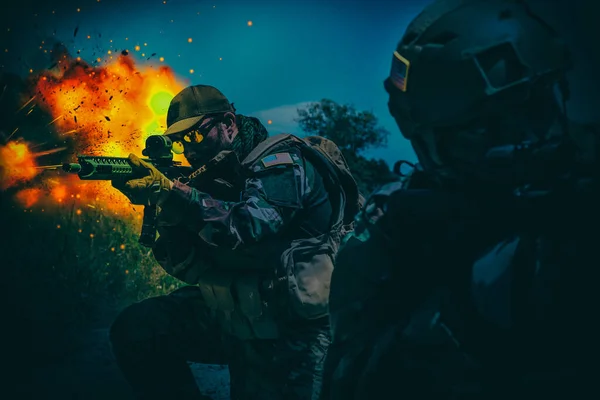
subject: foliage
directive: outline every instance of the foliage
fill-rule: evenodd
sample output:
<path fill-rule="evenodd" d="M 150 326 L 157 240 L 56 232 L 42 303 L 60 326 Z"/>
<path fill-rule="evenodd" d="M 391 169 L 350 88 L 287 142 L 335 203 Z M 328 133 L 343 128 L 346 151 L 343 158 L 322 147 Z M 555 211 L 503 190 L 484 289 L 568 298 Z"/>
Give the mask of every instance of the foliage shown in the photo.
<path fill-rule="evenodd" d="M 318 135 L 330 139 L 336 143 L 344 155 L 352 173 L 356 180 L 362 193 L 366 195 L 379 186 L 397 179 L 393 174 L 385 161 L 381 159 L 369 159 L 363 155 L 366 150 L 386 146 L 389 133 L 386 129 L 380 126 L 377 117 L 370 111 L 357 111 L 353 105 L 342 105 L 328 99 L 324 99 L 319 102 L 310 104 L 304 109 L 297 109 L 298 116 L 296 120 L 303 131 L 310 135 Z"/>
<path fill-rule="evenodd" d="M 44 333 L 32 343 L 39 354 L 64 351 L 63 341 L 70 341 L 77 337 L 78 330 L 91 325 L 106 328 L 111 322 L 117 311 L 129 303 L 152 296 L 165 294 L 183 284 L 165 273 L 156 263 L 148 250 L 137 243 L 138 233 L 131 222 L 90 209 L 79 215 L 75 203 L 65 204 L 58 209 L 44 209 L 40 207 L 24 209 L 6 200 L 2 206 L 2 223 L 3 239 L 1 243 L 5 282 L 11 282 L 3 291 L 8 299 L 9 307 L 14 315 L 21 315 L 33 331 Z"/>

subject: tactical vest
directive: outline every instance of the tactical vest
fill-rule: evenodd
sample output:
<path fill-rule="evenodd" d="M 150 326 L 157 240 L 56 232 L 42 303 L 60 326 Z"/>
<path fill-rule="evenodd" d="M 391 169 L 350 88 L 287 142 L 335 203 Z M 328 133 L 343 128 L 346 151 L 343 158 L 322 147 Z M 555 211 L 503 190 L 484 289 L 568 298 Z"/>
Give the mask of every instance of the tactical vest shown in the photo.
<path fill-rule="evenodd" d="M 281 238 L 235 250 L 213 247 L 210 255 L 217 267 L 202 274 L 198 285 L 202 291 L 205 302 L 218 316 L 225 331 L 242 339 L 272 339 L 278 337 L 277 321 L 282 312 L 289 318 L 312 320 L 327 316 L 330 280 L 334 266 L 334 257 L 338 249 L 342 236 L 352 230 L 353 218 L 360 208 L 362 198 L 358 192 L 357 186 L 340 151 L 332 141 L 316 136 L 302 139 L 290 134 L 281 134 L 270 137 L 258 145 L 240 164 L 246 177 L 251 177 L 263 168 L 261 162 L 265 156 L 298 149 L 301 155 L 312 164 L 323 179 L 332 207 L 332 217 L 329 232 L 316 237 L 300 238 Z"/>

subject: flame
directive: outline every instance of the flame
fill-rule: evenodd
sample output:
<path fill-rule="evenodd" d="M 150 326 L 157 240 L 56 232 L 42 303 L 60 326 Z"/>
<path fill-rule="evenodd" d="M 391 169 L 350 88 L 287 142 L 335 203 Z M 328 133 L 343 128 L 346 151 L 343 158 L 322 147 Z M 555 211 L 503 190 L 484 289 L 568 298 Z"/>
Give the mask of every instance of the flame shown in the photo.
<path fill-rule="evenodd" d="M 38 188 L 30 188 L 19 191 L 16 196 L 19 201 L 25 208 L 29 208 L 38 202 L 42 194 L 42 190 Z"/>
<path fill-rule="evenodd" d="M 5 190 L 18 184 L 30 180 L 42 171 L 36 168 L 35 155 L 30 151 L 26 143 L 16 142 L 10 142 L 5 146 L 0 146 L 0 189 Z"/>
<path fill-rule="evenodd" d="M 158 68 L 137 68 L 132 58 L 121 55 L 118 59 L 102 67 L 92 67 L 79 61 L 71 61 L 67 69 L 57 73 L 46 73 L 38 81 L 36 87 L 38 104 L 50 113 L 59 132 L 75 132 L 78 136 L 78 151 L 84 153 L 95 153 L 119 157 L 126 156 L 131 152 L 140 152 L 148 135 L 162 133 L 166 128 L 166 114 L 170 99 L 185 86 L 178 81 L 170 68 L 165 66 Z"/>
<path fill-rule="evenodd" d="M 60 145 L 68 138 L 72 143 L 71 154 L 64 162 L 73 161 L 76 154 L 100 155 L 126 157 L 132 152 L 140 156 L 148 135 L 161 134 L 166 128 L 166 115 L 171 98 L 186 86 L 174 73 L 170 67 L 137 66 L 131 57 L 123 55 L 100 66 L 92 66 L 78 58 L 63 55 L 55 69 L 43 72 L 34 77 L 35 96 L 28 101 L 49 113 L 52 121 L 47 125 L 52 125 L 57 132 Z M 82 181 L 75 175 L 51 172 L 38 176 L 44 170 L 37 167 L 36 158 L 64 149 L 35 153 L 30 150 L 34 145 L 13 141 L 0 148 L 0 188 L 4 189 L 26 183 L 37 177 L 34 188 L 24 188 L 15 196 L 26 208 L 36 204 L 64 204 L 70 201 L 80 202 L 82 207 L 88 206 L 112 215 L 141 210 L 132 206 L 126 197 L 112 187 L 109 181 Z M 176 160 L 188 165 L 182 155 L 174 155 Z"/>

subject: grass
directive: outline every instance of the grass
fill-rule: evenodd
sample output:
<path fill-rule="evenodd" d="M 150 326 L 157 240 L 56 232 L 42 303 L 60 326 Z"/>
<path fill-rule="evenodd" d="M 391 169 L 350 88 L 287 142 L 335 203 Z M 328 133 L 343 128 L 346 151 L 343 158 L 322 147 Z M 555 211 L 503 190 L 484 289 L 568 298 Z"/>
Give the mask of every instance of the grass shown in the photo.
<path fill-rule="evenodd" d="M 4 240 L 0 243 L 4 276 L 4 294 L 8 294 L 8 304 L 16 319 L 29 326 L 34 334 L 33 344 L 38 354 L 56 355 L 64 350 L 63 342 L 72 342 L 82 330 L 91 327 L 107 327 L 119 309 L 131 303 L 148 297 L 166 294 L 183 284 L 165 273 L 154 259 L 150 251 L 137 243 L 139 233 L 137 224 L 90 209 L 79 215 L 74 204 L 66 204 L 52 211 L 38 207 L 24 209 L 11 201 L 4 192 L 1 205 L 2 215 L 0 226 Z"/>

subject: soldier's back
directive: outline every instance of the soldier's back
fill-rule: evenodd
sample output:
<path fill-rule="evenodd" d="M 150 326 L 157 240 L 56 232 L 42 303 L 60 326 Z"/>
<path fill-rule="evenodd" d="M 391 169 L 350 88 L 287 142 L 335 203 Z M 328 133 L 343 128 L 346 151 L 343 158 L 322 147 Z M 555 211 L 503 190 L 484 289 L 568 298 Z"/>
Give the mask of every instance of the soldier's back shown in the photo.
<path fill-rule="evenodd" d="M 401 183 L 394 183 L 383 187 L 371 196 L 357 219 L 357 227 L 337 256 L 330 297 L 330 311 L 334 341 L 329 350 L 325 391 L 330 399 L 346 399 L 387 398 L 394 394 L 417 398 L 437 395 L 438 399 L 461 394 L 466 398 L 479 393 L 479 368 L 462 350 L 458 342 L 441 317 L 442 309 L 455 298 L 447 288 L 462 284 L 467 276 L 468 262 L 460 249 L 465 241 L 460 227 L 480 220 L 474 208 L 470 217 L 468 201 L 458 194 L 433 192 L 429 190 L 408 189 Z M 463 219 L 452 220 L 452 214 L 462 215 Z"/>

